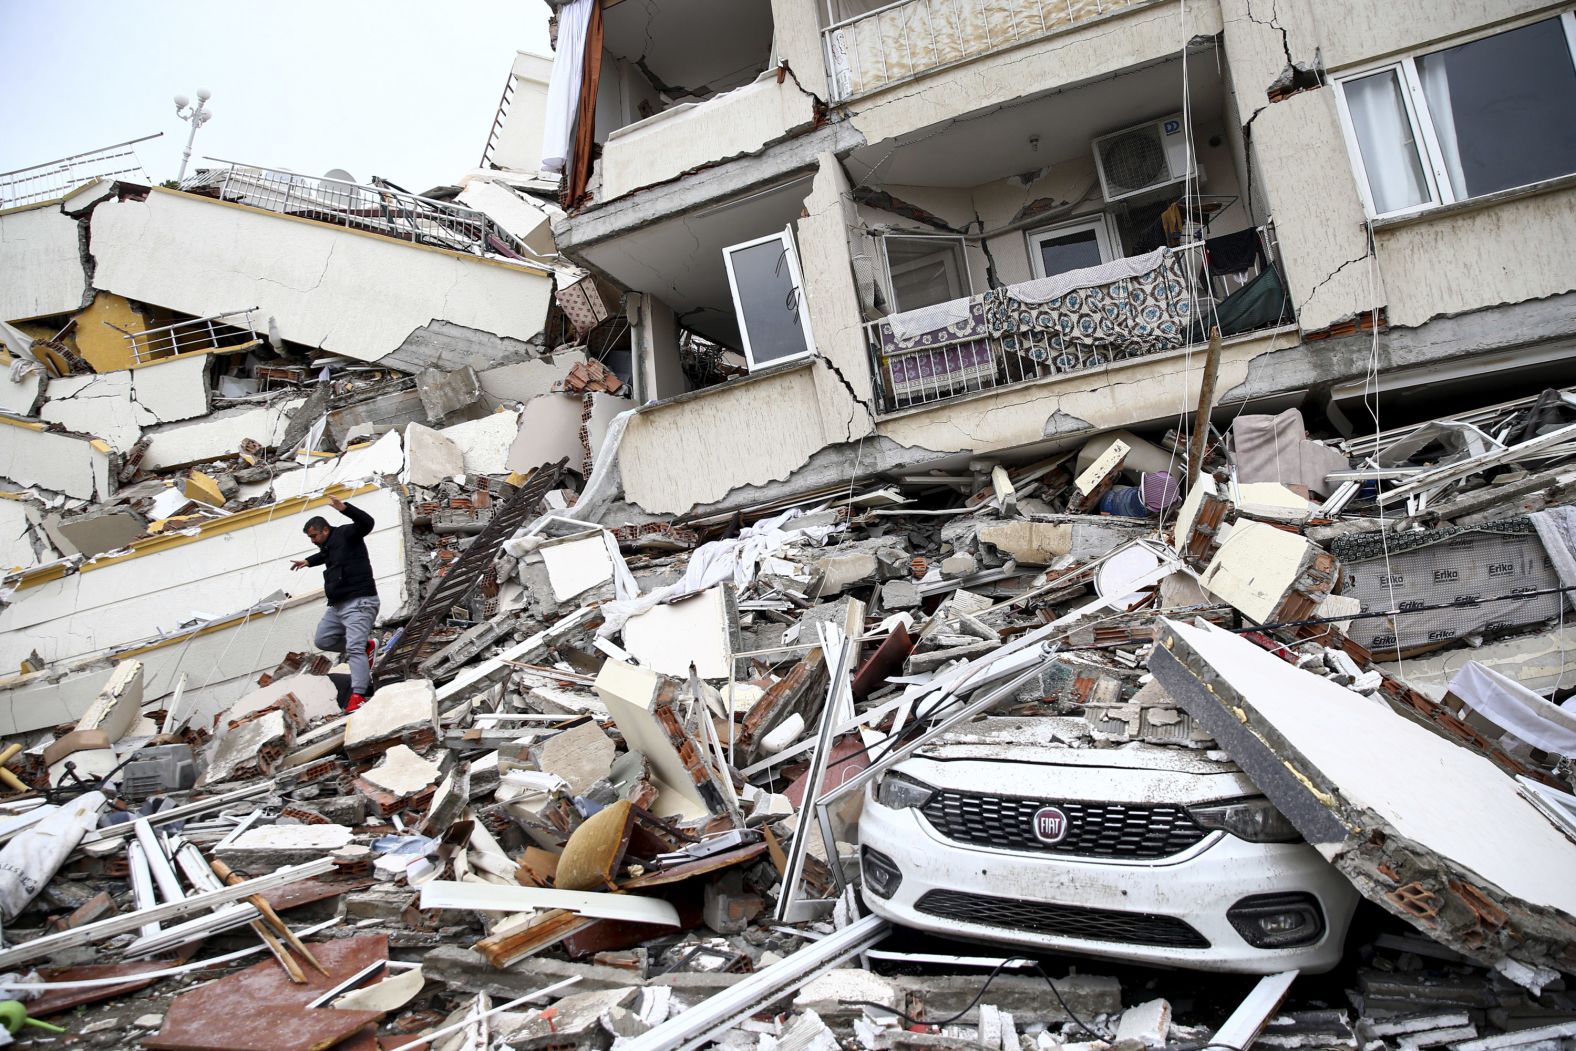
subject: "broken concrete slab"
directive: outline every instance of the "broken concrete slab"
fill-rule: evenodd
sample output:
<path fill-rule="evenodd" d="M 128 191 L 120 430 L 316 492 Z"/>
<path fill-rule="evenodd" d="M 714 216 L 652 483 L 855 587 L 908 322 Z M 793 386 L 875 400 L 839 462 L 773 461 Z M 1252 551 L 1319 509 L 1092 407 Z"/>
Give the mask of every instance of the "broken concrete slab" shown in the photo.
<path fill-rule="evenodd" d="M 1275 623 L 1310 618 L 1330 592 L 1340 568 L 1335 558 L 1303 537 L 1260 522 L 1238 520 L 1200 577 L 1200 585 L 1258 623 Z"/>
<path fill-rule="evenodd" d="M 993 549 L 1000 557 L 1026 565 L 1048 565 L 1063 557 L 1084 561 L 1100 557 L 1130 540 L 1149 532 L 1149 527 L 1142 523 L 1111 518 L 1082 515 L 1068 515 L 1041 519 L 982 523 L 975 534 L 979 544 Z"/>
<path fill-rule="evenodd" d="M 592 588 L 611 583 L 614 575 L 614 567 L 604 534 L 599 530 L 588 535 L 568 538 L 543 544 L 538 551 L 544 563 L 552 589 L 554 599 L 560 603 L 570 601 Z"/>
<path fill-rule="evenodd" d="M 460 449 L 466 474 L 474 475 L 492 475 L 507 474 L 514 470 L 529 470 L 551 460 L 538 460 L 522 467 L 515 467 L 512 446 L 521 431 L 521 415 L 511 410 L 490 413 L 481 419 L 466 422 L 443 428 L 439 433 Z"/>
<path fill-rule="evenodd" d="M 89 559 L 103 552 L 119 549 L 145 533 L 148 524 L 141 516 L 129 511 L 109 511 L 101 513 L 83 515 L 67 519 L 56 515 L 45 516 L 42 523 L 44 529 L 58 550 L 67 555 L 77 554 Z"/>
<path fill-rule="evenodd" d="M 530 400 L 518 417 L 518 431 L 508 449 L 507 468 L 513 471 L 525 471 L 540 465 L 568 458 L 570 467 L 579 471 L 585 454 L 579 438 L 583 405 L 578 395 L 548 394 Z"/>
<path fill-rule="evenodd" d="M 662 782 L 663 792 L 652 809 L 661 816 L 677 813 L 685 818 L 703 816 L 722 802 L 715 795 L 703 794 L 692 778 L 688 765 L 667 731 L 653 713 L 658 706 L 671 705 L 677 684 L 649 670 L 609 658 L 603 665 L 596 679 L 595 688 L 625 740 L 627 747 L 648 757 Z"/>
<path fill-rule="evenodd" d="M 328 676 L 297 673 L 275 679 L 265 686 L 257 688 L 235 703 L 225 715 L 226 721 L 233 721 L 269 707 L 287 694 L 294 697 L 305 720 L 311 722 L 339 714 L 336 685 Z"/>
<path fill-rule="evenodd" d="M 551 393 L 554 384 L 561 382 L 573 367 L 587 360 L 583 351 L 561 351 L 548 358 L 539 358 L 484 370 L 478 374 L 483 392 L 489 397 L 503 404 L 527 403 L 538 397 Z"/>
<path fill-rule="evenodd" d="M 1301 669 L 1226 631 L 1165 620 L 1150 659 L 1151 670 L 1176 700 L 1215 737 L 1301 834 L 1372 900 L 1444 945 L 1491 967 L 1506 959 L 1568 971 L 1576 966 L 1576 886 L 1567 876 L 1576 862 L 1576 846 L 1522 795 L 1517 784 L 1489 761 L 1390 709 Z"/>
<path fill-rule="evenodd" d="M 435 424 L 449 415 L 471 407 L 480 396 L 481 388 L 475 370 L 466 364 L 456 369 L 447 370 L 432 368 L 424 370 L 416 375 L 416 388 L 429 422 Z"/>
<path fill-rule="evenodd" d="M 136 660 L 126 660 L 118 663 L 93 704 L 75 725 L 78 731 L 94 730 L 103 732 L 110 742 L 118 741 L 129 732 L 140 716 L 144 690 L 143 664 Z"/>
<path fill-rule="evenodd" d="M 115 483 L 110 468 L 112 448 L 107 442 L 89 435 L 71 434 L 49 430 L 46 423 L 0 415 L 0 477 L 25 486 L 34 486 L 81 500 L 106 501 L 114 492 Z"/>
<path fill-rule="evenodd" d="M 413 421 L 404 429 L 405 463 L 404 480 L 416 486 L 433 487 L 446 480 L 465 476 L 465 458 L 461 448 L 437 430 Z"/>
<path fill-rule="evenodd" d="M 18 416 L 33 416 L 43 397 L 48 378 L 42 367 L 24 370 L 14 376 L 9 368 L 0 369 L 0 411 Z"/>
<path fill-rule="evenodd" d="M 254 873 L 271 872 L 280 867 L 310 862 L 334 853 L 350 844 L 356 835 L 354 829 L 338 824 L 277 824 L 252 827 L 215 850 L 216 855 L 227 864 L 235 868 Z"/>
<path fill-rule="evenodd" d="M 728 678 L 736 618 L 727 588 L 718 586 L 668 604 L 660 604 L 627 620 L 623 628 L 623 646 L 643 665 L 663 674 L 687 678 L 692 664 L 702 679 Z"/>
<path fill-rule="evenodd" d="M 294 730 L 283 711 L 273 710 L 264 713 L 228 731 L 219 740 L 201 783 L 207 785 L 265 775 L 272 772 L 294 741 Z"/>
<path fill-rule="evenodd" d="M 382 687 L 360 708 L 349 716 L 346 723 L 344 750 L 354 760 L 381 753 L 387 748 L 400 742 L 420 748 L 430 744 L 436 737 L 436 696 L 432 683 L 424 678 L 395 683 Z"/>
<path fill-rule="evenodd" d="M 240 449 L 243 441 L 249 439 L 271 448 L 279 444 L 294 409 L 305 400 L 301 395 L 285 394 L 265 405 L 219 410 L 199 419 L 146 429 L 145 436 L 152 439 L 142 461 L 142 470 L 149 472 L 198 464 L 234 454 Z"/>
<path fill-rule="evenodd" d="M 427 761 L 402 743 L 386 749 L 379 764 L 356 778 L 356 786 L 369 800 L 379 815 L 386 817 L 413 806 L 425 809 L 425 802 L 422 797 L 431 792 L 440 777 L 441 769 L 437 763 Z"/>
<path fill-rule="evenodd" d="M 581 724 L 559 732 L 543 742 L 536 750 L 538 766 L 545 772 L 556 775 L 568 782 L 571 794 L 582 795 L 597 781 L 607 777 L 617 751 L 613 743 L 594 721 L 587 720 Z"/>

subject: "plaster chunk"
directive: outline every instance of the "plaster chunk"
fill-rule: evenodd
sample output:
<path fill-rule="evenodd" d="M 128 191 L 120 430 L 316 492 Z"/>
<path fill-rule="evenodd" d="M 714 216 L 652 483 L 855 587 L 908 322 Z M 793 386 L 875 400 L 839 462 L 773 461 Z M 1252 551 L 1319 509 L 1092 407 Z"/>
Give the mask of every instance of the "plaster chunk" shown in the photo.
<path fill-rule="evenodd" d="M 363 774 L 360 779 L 376 787 L 399 797 L 413 796 L 431 787 L 437 781 L 440 771 L 438 764 L 426 760 L 404 744 L 398 744 L 387 750 L 382 760 L 377 766 Z"/>
<path fill-rule="evenodd" d="M 299 704 L 304 718 L 309 722 L 340 714 L 337 698 L 337 687 L 328 676 L 298 673 L 273 680 L 268 685 L 250 692 L 227 711 L 223 721 L 228 722 L 267 708 L 287 694 L 293 695 Z"/>

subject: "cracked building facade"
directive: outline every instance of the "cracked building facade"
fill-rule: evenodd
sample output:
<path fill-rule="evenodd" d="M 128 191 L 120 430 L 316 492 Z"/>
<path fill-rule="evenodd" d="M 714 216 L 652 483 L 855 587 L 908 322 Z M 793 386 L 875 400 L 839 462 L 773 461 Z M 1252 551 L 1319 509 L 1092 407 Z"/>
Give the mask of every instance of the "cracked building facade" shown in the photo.
<path fill-rule="evenodd" d="M 556 64 L 522 54 L 512 82 L 534 102 L 514 105 L 489 151 L 493 167 L 543 169 L 540 129 L 562 142 L 564 216 L 552 226 L 560 253 L 622 289 L 638 402 L 613 459 L 619 516 L 714 513 L 872 473 L 958 472 L 979 457 L 1026 461 L 1116 427 L 1163 427 L 1198 403 L 1208 328 L 1222 329 L 1215 420 L 1295 406 L 1342 435 L 1429 417 L 1461 396 L 1514 395 L 1571 382 L 1567 350 L 1576 331 L 1576 207 L 1571 6 L 1531 2 L 1319 4 L 1313 0 L 899 0 L 613 0 L 550 5 L 559 35 Z M 723 368 L 697 370 L 699 350 Z"/>

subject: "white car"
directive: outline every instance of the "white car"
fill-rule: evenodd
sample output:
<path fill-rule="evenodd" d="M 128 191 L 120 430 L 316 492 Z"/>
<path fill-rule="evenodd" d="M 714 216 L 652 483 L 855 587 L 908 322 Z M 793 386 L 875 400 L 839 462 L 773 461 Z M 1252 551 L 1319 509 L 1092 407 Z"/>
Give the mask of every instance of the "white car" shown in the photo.
<path fill-rule="evenodd" d="M 949 733 L 877 778 L 867 790 L 859 831 L 864 900 L 872 911 L 902 925 L 947 936 L 1157 965 L 1256 974 L 1326 970 L 1337 963 L 1358 895 L 1351 884 L 1302 839 L 1235 765 L 1189 749 L 1134 742 L 1115 747 L 1068 747 L 1070 719 L 989 717 Z"/>

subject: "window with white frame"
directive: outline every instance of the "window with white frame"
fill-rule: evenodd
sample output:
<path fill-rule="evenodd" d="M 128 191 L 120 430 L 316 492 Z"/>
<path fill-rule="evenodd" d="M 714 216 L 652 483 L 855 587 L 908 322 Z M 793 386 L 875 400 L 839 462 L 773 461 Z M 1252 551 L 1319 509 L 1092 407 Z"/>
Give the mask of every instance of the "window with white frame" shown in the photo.
<path fill-rule="evenodd" d="M 791 227 L 781 232 L 727 247 L 722 251 L 740 331 L 740 342 L 751 370 L 810 356 L 816 352 Z"/>
<path fill-rule="evenodd" d="M 1342 78 L 1339 95 L 1344 121 L 1370 216 L 1402 215 L 1576 173 L 1576 12 L 1561 15 Z"/>
<path fill-rule="evenodd" d="M 1120 255 L 1105 215 L 1100 214 L 1079 220 L 1029 232 L 1027 236 L 1031 266 L 1035 277 L 1043 278 L 1108 262 Z"/>
<path fill-rule="evenodd" d="M 881 238 L 885 255 L 892 313 L 900 313 L 915 310 L 971 295 L 971 284 L 964 239 L 960 237 L 921 235 L 915 236 L 889 235 Z"/>

